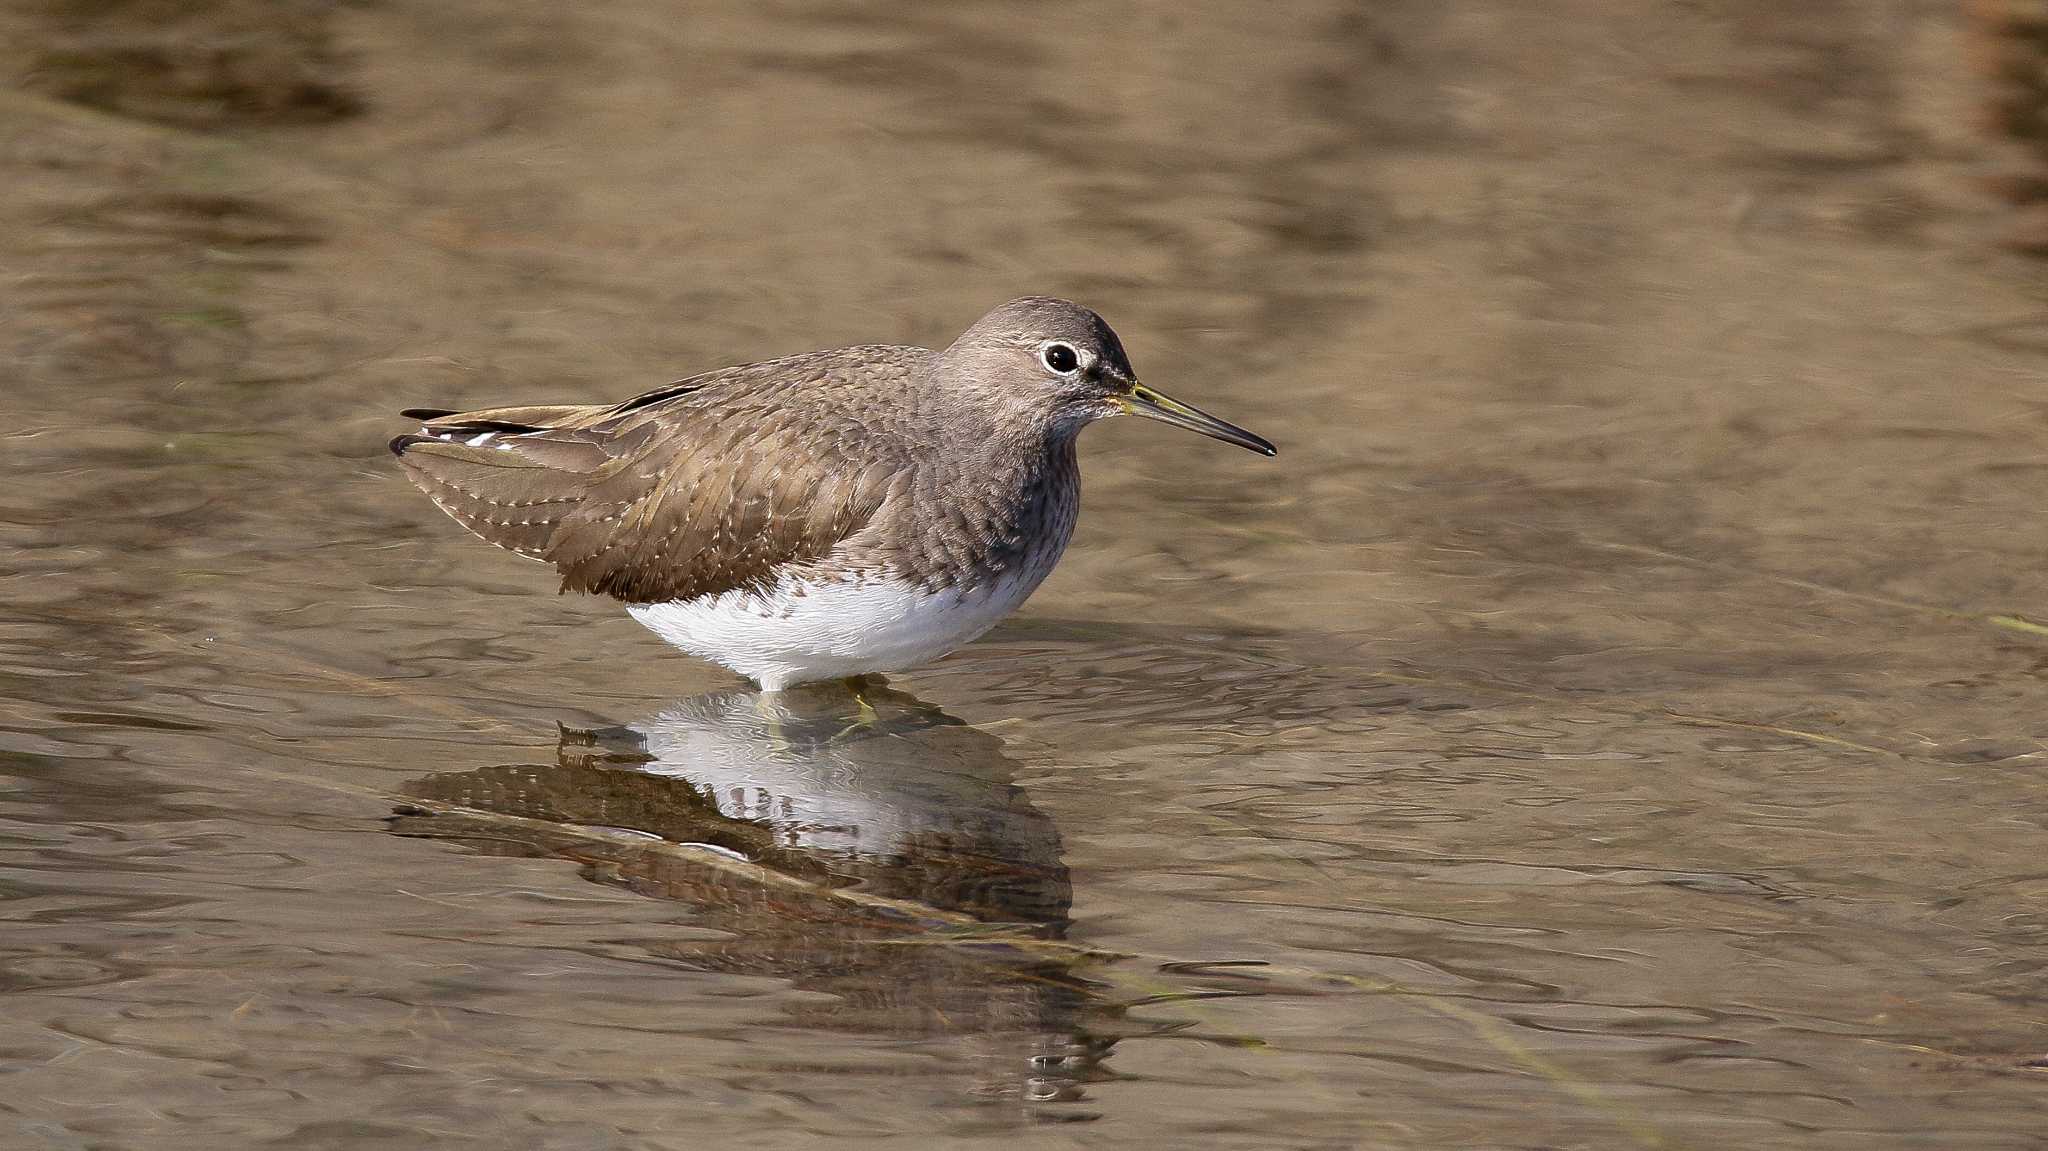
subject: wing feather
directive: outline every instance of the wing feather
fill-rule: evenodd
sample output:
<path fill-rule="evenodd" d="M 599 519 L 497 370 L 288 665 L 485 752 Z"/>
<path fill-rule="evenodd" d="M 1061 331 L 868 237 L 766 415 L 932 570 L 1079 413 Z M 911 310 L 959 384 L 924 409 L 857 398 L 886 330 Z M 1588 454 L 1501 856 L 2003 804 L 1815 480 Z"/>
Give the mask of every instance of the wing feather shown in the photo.
<path fill-rule="evenodd" d="M 509 407 L 429 416 L 423 432 L 392 441 L 409 478 L 463 526 L 491 543 L 554 564 L 566 590 L 605 594 L 631 603 L 664 602 L 769 586 L 783 564 L 820 561 L 869 524 L 903 476 L 903 445 L 869 425 L 855 426 L 854 410 L 843 404 L 800 408 L 804 387 L 831 386 L 850 372 L 907 372 L 908 366 L 873 356 L 876 349 L 850 349 L 710 373 L 613 405 L 597 407 Z"/>

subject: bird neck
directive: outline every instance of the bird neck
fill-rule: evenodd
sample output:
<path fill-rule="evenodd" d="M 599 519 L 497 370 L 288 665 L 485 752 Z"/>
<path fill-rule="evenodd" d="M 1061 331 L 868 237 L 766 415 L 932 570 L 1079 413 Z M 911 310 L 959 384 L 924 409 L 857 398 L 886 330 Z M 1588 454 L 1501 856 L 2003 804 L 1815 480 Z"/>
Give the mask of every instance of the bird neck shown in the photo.
<path fill-rule="evenodd" d="M 1074 430 L 1050 427 L 1043 421 L 1023 421 L 982 410 L 955 412 L 927 424 L 923 432 L 947 450 L 928 456 L 911 481 L 912 498 L 901 517 L 893 545 L 901 565 L 918 580 L 931 586 L 980 587 L 992 579 L 1021 580 L 1027 588 L 1045 577 L 1070 536 L 1080 506 Z"/>
<path fill-rule="evenodd" d="M 973 475 L 987 476 L 998 487 L 1012 489 L 1025 499 L 1030 490 L 1048 483 L 1065 482 L 1076 473 L 1076 441 L 1081 425 L 1048 420 L 1035 413 L 986 412 L 973 424 L 973 450 L 966 454 Z M 950 434 L 957 435 L 964 429 L 956 423 Z"/>
<path fill-rule="evenodd" d="M 980 384 L 975 377 L 950 371 L 934 362 L 931 377 L 933 386 L 912 389 L 924 433 L 932 436 L 958 458 L 1005 471 L 1022 466 L 1034 472 L 1073 458 L 1074 442 L 1086 421 L 1058 420 L 1027 395 L 1006 395 Z"/>

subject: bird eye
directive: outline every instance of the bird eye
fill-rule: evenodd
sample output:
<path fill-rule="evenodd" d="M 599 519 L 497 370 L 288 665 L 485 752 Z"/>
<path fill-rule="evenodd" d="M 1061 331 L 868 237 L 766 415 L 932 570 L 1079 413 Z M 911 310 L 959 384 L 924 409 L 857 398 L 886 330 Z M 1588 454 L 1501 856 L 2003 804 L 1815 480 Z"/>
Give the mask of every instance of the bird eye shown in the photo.
<path fill-rule="evenodd" d="M 1047 368 L 1056 373 L 1063 374 L 1073 371 L 1078 365 L 1079 361 L 1076 351 L 1070 346 L 1059 343 L 1051 343 L 1042 350 L 1042 358 Z"/>

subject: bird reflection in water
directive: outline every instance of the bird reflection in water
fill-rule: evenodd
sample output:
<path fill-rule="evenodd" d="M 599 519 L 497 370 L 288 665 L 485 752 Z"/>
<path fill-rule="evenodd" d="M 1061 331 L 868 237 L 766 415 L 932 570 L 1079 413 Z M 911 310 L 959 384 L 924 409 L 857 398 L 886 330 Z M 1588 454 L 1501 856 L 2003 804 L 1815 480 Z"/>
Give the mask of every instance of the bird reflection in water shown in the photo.
<path fill-rule="evenodd" d="M 464 841 L 481 852 L 574 859 L 590 878 L 695 907 L 699 922 L 726 937 L 656 945 L 659 954 L 697 969 L 786 979 L 803 989 L 828 993 L 790 1009 L 805 1026 L 872 1033 L 989 1037 L 982 1091 L 1040 1102 L 1078 1100 L 1122 1027 L 1076 970 L 1090 955 L 1064 943 L 1072 892 L 1057 828 L 1017 785 L 1000 740 L 872 678 L 857 685 L 820 684 L 770 694 L 738 691 L 682 699 L 649 719 L 620 728 L 562 732 L 557 764 L 504 766 L 418 778 L 393 823 L 398 834 Z"/>

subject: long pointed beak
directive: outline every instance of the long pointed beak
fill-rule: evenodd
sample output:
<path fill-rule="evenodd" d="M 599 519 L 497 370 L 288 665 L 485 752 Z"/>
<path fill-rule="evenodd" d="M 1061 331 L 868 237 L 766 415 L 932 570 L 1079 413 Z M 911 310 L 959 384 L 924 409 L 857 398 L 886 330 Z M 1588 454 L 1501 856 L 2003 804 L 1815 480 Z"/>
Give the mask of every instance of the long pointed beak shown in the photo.
<path fill-rule="evenodd" d="M 1278 453 L 1273 444 L 1259 436 L 1164 394 L 1142 384 L 1136 384 L 1128 396 L 1118 400 L 1124 411 L 1194 431 L 1272 457 Z"/>

